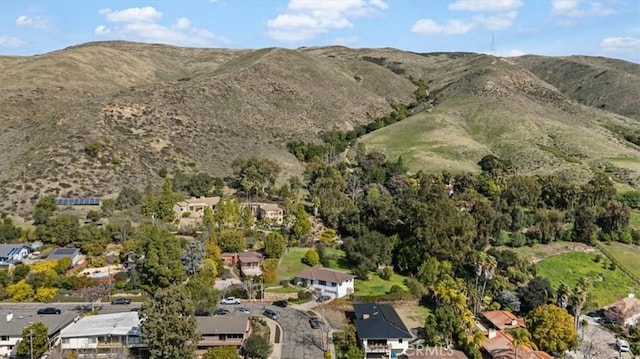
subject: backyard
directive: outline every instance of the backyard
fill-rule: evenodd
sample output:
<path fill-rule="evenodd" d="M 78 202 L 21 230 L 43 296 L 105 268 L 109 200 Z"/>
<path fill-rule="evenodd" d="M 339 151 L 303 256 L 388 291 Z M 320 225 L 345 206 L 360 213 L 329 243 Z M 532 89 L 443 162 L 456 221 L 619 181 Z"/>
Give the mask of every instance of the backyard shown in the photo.
<path fill-rule="evenodd" d="M 637 277 L 640 277 L 640 246 L 633 245 L 616 242 L 611 242 L 610 244 L 606 244 L 602 246 L 604 250 L 614 257 L 618 261 L 629 271 Z"/>
<path fill-rule="evenodd" d="M 617 267 L 613 270 L 609 269 L 609 262 L 604 255 L 599 263 L 595 261 L 597 253 L 575 252 L 570 252 L 549 257 L 537 263 L 538 271 L 538 275 L 548 278 L 556 290 L 560 283 L 564 283 L 572 289 L 581 277 L 586 276 L 590 278 L 593 284 L 593 289 L 591 290 L 590 307 L 601 307 L 605 305 L 610 304 L 632 292 L 639 293 L 639 286 L 628 276 Z"/>

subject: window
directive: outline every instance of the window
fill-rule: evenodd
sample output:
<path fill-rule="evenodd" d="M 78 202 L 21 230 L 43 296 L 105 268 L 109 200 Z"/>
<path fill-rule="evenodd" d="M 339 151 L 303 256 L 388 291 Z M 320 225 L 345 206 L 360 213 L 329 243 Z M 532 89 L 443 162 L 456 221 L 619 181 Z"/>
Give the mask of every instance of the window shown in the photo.
<path fill-rule="evenodd" d="M 319 285 L 326 286 L 327 284 L 327 282 L 323 280 L 319 280 Z"/>
<path fill-rule="evenodd" d="M 338 283 L 332 282 L 330 283 L 331 287 L 335 287 L 338 285 L 336 284 Z"/>
<path fill-rule="evenodd" d="M 62 338 L 62 344 L 68 344 L 70 343 L 70 339 L 68 338 Z"/>
<path fill-rule="evenodd" d="M 98 339 L 97 337 L 89 337 L 87 341 L 88 341 L 89 344 L 93 344 L 97 343 Z"/>
<path fill-rule="evenodd" d="M 398 342 L 401 343 L 403 342 L 403 339 L 401 338 L 399 338 Z"/>
<path fill-rule="evenodd" d="M 128 343 L 131 344 L 140 344 L 141 341 L 139 336 L 131 336 L 129 337 L 128 338 Z"/>
<path fill-rule="evenodd" d="M 225 341 L 226 339 L 226 335 L 224 334 L 220 334 L 219 336 L 219 340 L 221 341 Z"/>
<path fill-rule="evenodd" d="M 7 341 L 9 340 L 9 336 L 1 336 L 0 339 L 2 341 Z"/>

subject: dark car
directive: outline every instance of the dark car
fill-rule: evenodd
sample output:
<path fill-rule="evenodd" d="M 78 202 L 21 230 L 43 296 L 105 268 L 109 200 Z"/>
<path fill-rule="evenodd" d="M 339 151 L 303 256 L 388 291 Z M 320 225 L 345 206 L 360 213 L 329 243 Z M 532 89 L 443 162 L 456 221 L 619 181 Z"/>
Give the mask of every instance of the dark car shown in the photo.
<path fill-rule="evenodd" d="M 278 307 L 285 308 L 288 306 L 288 301 L 284 300 L 277 300 L 279 301 L 275 301 L 271 304 Z"/>
<path fill-rule="evenodd" d="M 316 301 L 319 302 L 323 302 L 327 301 L 331 299 L 331 297 L 326 295 L 321 295 L 323 296 L 318 297 Z"/>
<path fill-rule="evenodd" d="M 114 300 L 110 303 L 113 305 L 129 305 L 131 302 L 131 300 L 126 298 L 119 298 Z"/>
<path fill-rule="evenodd" d="M 311 317 L 309 320 L 310 326 L 314 329 L 319 329 L 321 324 L 321 320 L 317 317 Z"/>
<path fill-rule="evenodd" d="M 218 316 L 223 315 L 229 314 L 230 312 L 229 310 L 222 308 L 220 308 L 214 312 L 214 315 Z"/>
<path fill-rule="evenodd" d="M 266 309 L 263 313 L 263 315 L 273 320 L 277 320 L 278 318 L 277 313 L 274 311 L 270 309 Z"/>
<path fill-rule="evenodd" d="M 61 310 L 57 308 L 49 307 L 48 308 L 44 308 L 38 309 L 37 314 L 61 314 Z"/>
<path fill-rule="evenodd" d="M 133 312 L 139 312 L 140 308 L 136 307 L 133 308 L 132 307 L 130 311 Z"/>

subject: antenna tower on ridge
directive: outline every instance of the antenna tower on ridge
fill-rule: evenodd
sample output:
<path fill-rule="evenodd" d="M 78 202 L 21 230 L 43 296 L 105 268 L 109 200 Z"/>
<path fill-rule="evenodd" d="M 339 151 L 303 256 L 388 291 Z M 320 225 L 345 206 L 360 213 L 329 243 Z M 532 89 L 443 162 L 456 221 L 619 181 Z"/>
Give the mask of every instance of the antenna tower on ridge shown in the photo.
<path fill-rule="evenodd" d="M 495 41 L 495 35 L 496 34 L 492 33 L 491 46 L 490 51 L 490 55 L 496 56 Z"/>

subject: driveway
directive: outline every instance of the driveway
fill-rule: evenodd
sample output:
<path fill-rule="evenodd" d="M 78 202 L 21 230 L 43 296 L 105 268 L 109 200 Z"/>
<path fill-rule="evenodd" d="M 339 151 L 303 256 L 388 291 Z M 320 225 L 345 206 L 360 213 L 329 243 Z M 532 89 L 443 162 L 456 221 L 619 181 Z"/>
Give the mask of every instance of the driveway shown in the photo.
<path fill-rule="evenodd" d="M 613 333 L 597 323 L 593 318 L 583 316 L 580 318 L 587 320 L 588 324 L 582 329 L 578 331 L 579 338 L 584 337 L 576 350 L 568 353 L 567 358 L 576 359 L 616 359 L 620 358 L 625 359 L 632 359 L 631 353 L 618 353 L 615 346 L 616 337 Z"/>
<path fill-rule="evenodd" d="M 243 302 L 240 306 L 248 308 L 252 310 L 251 316 L 261 316 L 263 311 L 268 308 L 274 310 L 278 316 L 278 322 L 283 329 L 282 338 L 281 359 L 315 359 L 322 358 L 323 352 L 322 334 L 320 329 L 311 329 L 309 321 L 309 316 L 303 312 L 291 307 L 283 308 L 273 306 L 268 304 Z M 235 305 L 222 305 L 220 306 L 230 310 L 234 310 Z"/>

